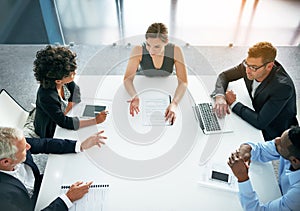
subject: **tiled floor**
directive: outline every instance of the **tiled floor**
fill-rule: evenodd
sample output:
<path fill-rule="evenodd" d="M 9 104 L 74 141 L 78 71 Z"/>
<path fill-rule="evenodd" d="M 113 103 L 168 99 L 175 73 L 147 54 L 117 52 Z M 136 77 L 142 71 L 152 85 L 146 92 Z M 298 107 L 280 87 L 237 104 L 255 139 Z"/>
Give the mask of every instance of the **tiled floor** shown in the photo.
<path fill-rule="evenodd" d="M 124 42 L 139 43 L 143 41 L 145 31 L 150 24 L 154 22 L 163 22 L 168 26 L 170 36 L 185 43 L 190 43 L 193 45 L 220 46 L 227 46 L 230 42 L 237 46 L 251 45 L 256 42 L 265 40 L 269 41 L 278 46 L 295 45 L 300 44 L 300 0 L 228 0 L 224 1 L 216 0 L 131 0 L 91 0 L 87 1 L 77 0 L 56 0 L 59 14 L 66 43 L 73 42 L 80 44 L 110 44 L 114 42 L 120 43 Z"/>

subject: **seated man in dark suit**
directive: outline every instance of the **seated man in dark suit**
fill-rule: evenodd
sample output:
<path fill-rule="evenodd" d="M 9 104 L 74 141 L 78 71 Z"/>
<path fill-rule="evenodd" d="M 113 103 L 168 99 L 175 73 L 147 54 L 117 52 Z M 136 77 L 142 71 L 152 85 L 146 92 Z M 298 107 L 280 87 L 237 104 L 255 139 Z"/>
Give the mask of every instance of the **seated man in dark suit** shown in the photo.
<path fill-rule="evenodd" d="M 0 209 L 13 211 L 17 210 L 28 211 L 33 211 L 35 206 L 41 183 L 42 178 L 36 165 L 33 161 L 31 153 L 33 154 L 40 153 L 52 153 L 59 154 L 79 152 L 97 145 L 100 147 L 106 137 L 100 135 L 105 131 L 101 131 L 83 141 L 82 143 L 65 139 L 58 139 L 46 138 L 42 139 L 30 138 L 25 138 L 22 131 L 18 129 L 5 127 L 0 127 L 0 205 Z M 71 207 L 73 202 L 83 197 L 87 193 L 92 182 L 83 183 L 81 182 L 75 182 L 70 188 L 67 193 L 62 195 L 57 198 L 43 210 L 67 210 Z"/>
<path fill-rule="evenodd" d="M 224 72 L 220 73 L 216 82 L 215 89 L 211 96 L 215 98 L 215 111 L 220 118 L 230 113 L 228 106 L 230 106 L 233 112 L 256 128 L 262 130 L 265 141 L 271 140 L 279 136 L 292 125 L 298 125 L 298 122 L 296 118 L 296 94 L 294 85 L 292 80 L 279 62 L 275 60 L 277 50 L 271 43 L 265 42 L 261 42 L 256 44 L 248 50 L 248 56 L 242 63 Z M 236 94 L 232 91 L 227 91 L 227 89 L 229 82 L 237 80 L 243 78 L 253 105 L 254 110 L 244 105 L 236 99 Z"/>

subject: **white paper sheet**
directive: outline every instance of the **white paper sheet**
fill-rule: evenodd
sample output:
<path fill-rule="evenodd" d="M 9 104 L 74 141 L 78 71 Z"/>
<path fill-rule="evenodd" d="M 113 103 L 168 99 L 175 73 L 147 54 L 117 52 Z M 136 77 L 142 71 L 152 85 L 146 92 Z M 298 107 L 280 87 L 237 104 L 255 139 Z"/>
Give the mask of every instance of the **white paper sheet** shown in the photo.
<path fill-rule="evenodd" d="M 157 96 L 149 95 L 144 95 L 142 98 L 142 111 L 143 125 L 150 126 L 152 126 L 157 125 L 155 126 L 164 125 L 170 125 L 169 121 L 165 121 L 165 112 L 171 101 L 171 96 L 166 94 L 159 93 Z"/>

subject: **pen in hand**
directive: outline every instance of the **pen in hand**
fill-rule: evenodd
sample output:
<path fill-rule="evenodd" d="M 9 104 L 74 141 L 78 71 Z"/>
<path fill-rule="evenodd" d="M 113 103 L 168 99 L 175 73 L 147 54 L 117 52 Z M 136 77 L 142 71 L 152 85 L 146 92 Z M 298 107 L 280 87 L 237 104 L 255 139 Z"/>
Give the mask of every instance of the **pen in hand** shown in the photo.
<path fill-rule="evenodd" d="M 97 125 L 98 124 L 104 122 L 107 116 L 107 114 L 108 114 L 110 113 L 106 110 L 104 111 L 100 111 L 102 112 L 98 113 L 96 117 L 95 117 Z"/>

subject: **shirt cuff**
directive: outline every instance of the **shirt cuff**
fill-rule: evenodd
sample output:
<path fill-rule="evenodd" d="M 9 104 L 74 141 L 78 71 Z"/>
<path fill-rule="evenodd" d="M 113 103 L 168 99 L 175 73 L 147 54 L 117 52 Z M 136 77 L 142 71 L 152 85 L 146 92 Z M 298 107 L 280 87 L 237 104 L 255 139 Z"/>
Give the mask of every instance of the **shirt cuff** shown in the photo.
<path fill-rule="evenodd" d="M 230 106 L 231 109 L 235 108 L 233 107 L 239 102 L 236 101 L 234 101 Z"/>
<path fill-rule="evenodd" d="M 220 93 L 216 94 L 210 96 L 215 99 L 217 96 L 224 96 L 225 98 L 225 95 Z"/>
<path fill-rule="evenodd" d="M 68 209 L 73 206 L 73 204 L 70 200 L 66 195 L 67 194 L 63 194 L 59 196 L 64 202 L 68 208 Z"/>
<path fill-rule="evenodd" d="M 81 149 L 81 142 L 79 141 L 77 141 L 75 147 L 75 152 L 77 153 L 81 152 L 80 147 Z"/>
<path fill-rule="evenodd" d="M 241 182 L 238 183 L 239 188 L 239 192 L 242 194 L 248 194 L 253 192 L 253 188 L 251 183 L 249 178 L 247 181 Z"/>

